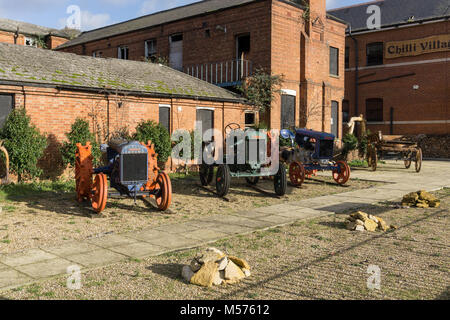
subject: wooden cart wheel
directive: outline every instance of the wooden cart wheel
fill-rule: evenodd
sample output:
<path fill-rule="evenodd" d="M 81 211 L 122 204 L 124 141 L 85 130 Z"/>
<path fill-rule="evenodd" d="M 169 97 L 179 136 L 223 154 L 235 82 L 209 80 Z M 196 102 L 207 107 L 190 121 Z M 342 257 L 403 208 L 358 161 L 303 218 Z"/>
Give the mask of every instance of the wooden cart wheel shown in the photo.
<path fill-rule="evenodd" d="M 286 194 L 287 186 L 287 178 L 286 167 L 284 163 L 280 163 L 279 169 L 278 173 L 274 176 L 274 185 L 275 193 L 279 196 L 283 196 Z"/>
<path fill-rule="evenodd" d="M 416 154 L 415 167 L 416 171 L 418 174 L 421 170 L 423 157 L 422 149 L 420 148 L 419 147 Z"/>
<path fill-rule="evenodd" d="M 374 171 L 378 170 L 377 169 L 378 160 L 378 156 L 377 152 L 376 147 L 372 147 L 369 152 L 368 161 L 369 167 Z"/>
<path fill-rule="evenodd" d="M 257 185 L 260 179 L 259 177 L 246 177 L 246 179 L 247 183 L 254 186 L 255 185 Z"/>
<path fill-rule="evenodd" d="M 227 195 L 229 191 L 231 179 L 230 170 L 228 166 L 229 165 L 220 165 L 218 168 L 216 176 L 216 188 L 217 192 L 220 197 L 223 197 Z"/>
<path fill-rule="evenodd" d="M 289 167 L 289 174 L 290 180 L 293 186 L 298 187 L 302 185 L 304 181 L 306 176 L 306 172 L 304 167 L 302 163 L 298 162 L 292 162 Z"/>
<path fill-rule="evenodd" d="M 211 166 L 206 164 L 202 164 L 201 166 L 200 164 L 200 169 L 199 174 L 201 183 L 203 186 L 207 186 L 210 185 L 214 177 L 214 166 Z"/>
<path fill-rule="evenodd" d="M 338 161 L 336 164 L 339 168 L 341 170 L 333 170 L 333 178 L 339 185 L 343 185 L 349 181 L 351 172 L 350 168 L 346 162 L 342 161 Z"/>
<path fill-rule="evenodd" d="M 92 195 L 92 182 L 93 166 L 92 147 L 89 142 L 84 147 L 80 144 L 75 145 L 77 148 L 75 156 L 75 175 L 76 187 L 77 199 L 79 203 L 85 200 L 90 200 Z"/>
<path fill-rule="evenodd" d="M 157 188 L 159 189 L 155 196 L 156 203 L 158 207 L 158 209 L 162 211 L 166 211 L 170 206 L 172 197 L 172 186 L 170 178 L 165 172 L 161 172 L 158 174 L 157 181 Z"/>
<path fill-rule="evenodd" d="M 108 184 L 106 175 L 102 173 L 96 175 L 92 191 L 92 208 L 98 213 L 100 213 L 105 209 L 107 201 L 108 189 Z"/>
<path fill-rule="evenodd" d="M 409 153 L 408 158 L 409 159 L 404 160 L 405 168 L 408 169 L 410 168 L 412 163 L 411 158 L 410 160 L 411 155 Z"/>

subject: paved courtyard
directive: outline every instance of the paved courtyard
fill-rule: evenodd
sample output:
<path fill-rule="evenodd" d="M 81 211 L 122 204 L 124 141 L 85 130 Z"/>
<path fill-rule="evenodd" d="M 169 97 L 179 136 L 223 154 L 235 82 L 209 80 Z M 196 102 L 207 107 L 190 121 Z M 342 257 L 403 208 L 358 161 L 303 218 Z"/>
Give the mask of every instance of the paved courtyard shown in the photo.
<path fill-rule="evenodd" d="M 5 290 L 44 280 L 66 273 L 69 266 L 76 265 L 85 270 L 111 265 L 132 259 L 141 259 L 179 250 L 198 247 L 221 239 L 290 224 L 300 220 L 316 218 L 332 215 L 336 212 L 361 208 L 380 202 L 399 200 L 405 193 L 421 190 L 433 191 L 450 186 L 450 162 L 440 161 L 425 161 L 421 173 L 417 174 L 412 170 L 405 170 L 401 162 L 388 162 L 375 173 L 364 169 L 355 169 L 352 174 L 352 179 L 371 180 L 387 183 L 373 188 L 316 198 L 234 213 L 217 215 L 176 224 L 168 224 L 134 233 L 112 234 L 89 240 L 70 243 L 63 246 L 37 248 L 17 253 L 0 255 L 0 290 Z"/>

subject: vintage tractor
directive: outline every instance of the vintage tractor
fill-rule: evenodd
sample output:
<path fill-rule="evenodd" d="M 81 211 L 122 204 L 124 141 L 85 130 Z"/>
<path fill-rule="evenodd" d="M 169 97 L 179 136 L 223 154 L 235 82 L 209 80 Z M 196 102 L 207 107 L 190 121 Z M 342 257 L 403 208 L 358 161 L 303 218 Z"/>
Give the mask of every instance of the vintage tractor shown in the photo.
<path fill-rule="evenodd" d="M 289 174 L 290 180 L 293 185 L 298 187 L 302 185 L 306 177 L 314 174 L 318 171 L 332 171 L 333 178 L 339 185 L 343 185 L 348 182 L 351 173 L 350 168 L 345 161 L 334 161 L 333 158 L 335 136 L 331 134 L 304 129 L 297 129 L 295 134 L 289 130 L 281 130 L 281 136 L 286 139 L 290 139 L 292 143 L 292 148 L 281 152 L 281 158 L 289 164 Z"/>
<path fill-rule="evenodd" d="M 147 196 L 155 198 L 158 209 L 164 211 L 168 209 L 171 203 L 172 191 L 172 186 L 169 176 L 164 172 L 160 170 L 157 164 L 157 156 L 154 147 L 149 140 L 147 145 L 134 141 L 116 140 L 102 146 L 103 151 L 107 156 L 108 165 L 94 170 L 93 165 L 92 146 L 89 142 L 84 146 L 77 143 L 75 170 L 77 198 L 79 202 L 86 200 L 91 201 L 94 211 L 100 213 L 105 209 L 108 197 L 109 196 L 127 197 L 132 198 L 136 201 L 137 197 L 147 198 Z M 117 192 L 108 192 L 108 177 L 110 181 L 110 186 Z"/>
<path fill-rule="evenodd" d="M 244 131 L 245 138 L 233 142 L 234 154 L 234 160 L 232 164 L 227 163 L 227 156 L 224 152 L 223 163 L 219 164 L 214 163 L 210 165 L 203 163 L 200 167 L 200 179 L 203 186 L 208 186 L 212 181 L 214 177 L 214 168 L 217 167 L 216 182 L 216 188 L 217 194 L 221 197 L 225 197 L 229 192 L 231 178 L 246 178 L 247 183 L 255 187 L 261 177 L 273 177 L 275 192 L 277 196 L 283 196 L 286 194 L 287 184 L 286 168 L 283 163 L 279 163 L 275 174 L 269 170 L 271 163 L 263 164 L 265 159 L 271 155 L 271 138 L 270 133 L 262 134 L 257 131 L 249 131 L 248 129 Z M 239 165 L 238 156 L 238 150 L 241 143 L 244 143 L 245 157 L 245 163 Z M 228 125 L 225 129 L 227 136 L 235 130 L 241 130 L 240 124 L 233 123 Z M 207 144 L 203 147 L 208 149 L 208 154 L 213 154 L 212 144 Z M 250 146 L 256 146 L 256 154 L 251 154 L 251 150 Z"/>

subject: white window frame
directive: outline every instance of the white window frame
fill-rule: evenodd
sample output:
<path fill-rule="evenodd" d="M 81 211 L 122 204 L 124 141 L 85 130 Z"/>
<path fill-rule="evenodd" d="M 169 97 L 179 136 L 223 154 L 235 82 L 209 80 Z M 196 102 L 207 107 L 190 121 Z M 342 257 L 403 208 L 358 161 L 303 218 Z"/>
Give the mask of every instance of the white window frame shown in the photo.
<path fill-rule="evenodd" d="M 118 59 L 128 60 L 129 58 L 129 47 L 127 46 L 119 46 L 118 49 Z M 122 55 L 122 50 L 125 49 L 126 49 L 126 57 L 125 59 Z"/>
<path fill-rule="evenodd" d="M 145 56 L 147 59 L 151 57 L 152 55 L 156 55 L 157 51 L 157 40 L 156 38 L 154 39 L 150 39 L 145 41 Z M 153 52 L 150 52 L 149 44 L 152 43 L 153 43 L 152 50 L 153 48 Z"/>
<path fill-rule="evenodd" d="M 37 45 L 36 38 L 27 36 L 25 36 L 24 43 L 25 46 L 36 47 L 37 47 Z M 31 41 L 32 44 L 30 45 L 27 44 L 27 41 Z"/>

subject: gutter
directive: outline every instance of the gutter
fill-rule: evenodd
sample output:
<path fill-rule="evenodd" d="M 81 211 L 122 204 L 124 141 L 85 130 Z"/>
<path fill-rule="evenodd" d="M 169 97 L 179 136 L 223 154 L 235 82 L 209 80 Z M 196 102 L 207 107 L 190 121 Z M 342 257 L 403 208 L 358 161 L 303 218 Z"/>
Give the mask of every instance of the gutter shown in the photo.
<path fill-rule="evenodd" d="M 352 28 L 350 24 L 348 24 L 349 33 L 348 33 L 350 38 L 354 41 L 355 49 L 355 94 L 354 92 L 355 98 L 355 102 L 354 100 L 355 106 L 355 116 L 358 116 L 359 114 L 358 101 L 359 103 L 359 55 L 359 51 L 358 40 L 353 36 L 352 32 Z"/>
<path fill-rule="evenodd" d="M 120 90 L 119 93 L 123 92 L 133 96 L 142 97 L 166 98 L 169 99 L 175 98 L 176 99 L 185 99 L 202 101 L 217 102 L 223 102 L 236 103 L 249 104 L 247 100 L 243 98 L 238 98 L 234 99 L 230 98 L 213 97 L 195 96 L 173 94 L 145 92 L 139 91 L 124 90 Z M 103 95 L 108 88 L 86 87 L 81 86 L 73 87 L 75 86 L 45 84 L 30 82 L 22 82 L 11 80 L 0 80 L 0 85 L 25 86 L 46 88 L 79 92 L 84 92 L 95 93 Z"/>

